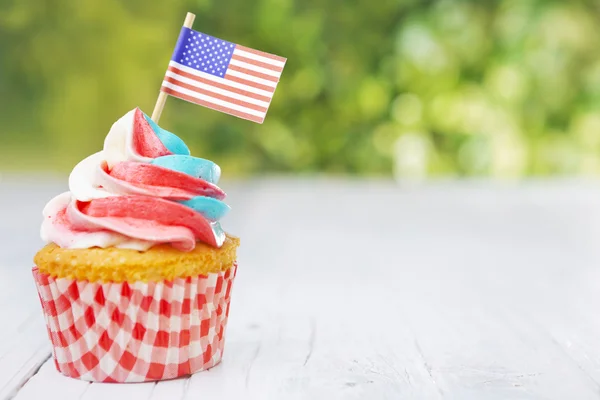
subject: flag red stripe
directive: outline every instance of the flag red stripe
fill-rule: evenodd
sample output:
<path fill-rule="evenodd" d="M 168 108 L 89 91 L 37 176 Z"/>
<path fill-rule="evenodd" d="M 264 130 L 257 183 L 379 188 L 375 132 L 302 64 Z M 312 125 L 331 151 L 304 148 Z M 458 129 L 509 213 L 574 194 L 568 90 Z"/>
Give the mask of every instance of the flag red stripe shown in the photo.
<path fill-rule="evenodd" d="M 234 104 L 258 111 L 262 112 L 266 112 L 268 108 L 254 104 L 245 102 L 241 100 L 237 99 L 224 95 L 212 92 L 180 81 L 172 77 L 166 76 L 165 75 L 164 80 L 180 87 L 208 96 Z"/>
<path fill-rule="evenodd" d="M 283 67 L 280 67 L 269 64 L 248 58 L 239 55 L 234 53 L 231 58 L 231 59 L 251 64 L 277 72 L 281 72 L 283 69 Z"/>
<path fill-rule="evenodd" d="M 237 49 L 251 53 L 267 58 L 283 62 L 286 62 L 286 58 L 267 53 L 250 48 L 243 46 L 239 45 L 236 45 L 236 49 Z"/>
<path fill-rule="evenodd" d="M 252 115 L 215 104 L 205 101 L 189 96 L 167 87 L 161 87 L 161 91 L 173 96 L 187 101 L 193 103 L 197 104 L 222 112 L 232 115 L 255 122 L 262 123 L 265 118 Z"/>
<path fill-rule="evenodd" d="M 277 83 L 280 80 L 276 77 L 258 72 L 241 67 L 234 65 L 229 64 L 228 69 L 231 70 L 237 71 L 242 73 L 250 75 L 266 80 Z"/>
<path fill-rule="evenodd" d="M 196 81 L 202 83 L 235 93 L 249 97 L 259 100 L 267 102 L 271 102 L 271 97 L 264 96 L 227 85 L 203 78 L 193 74 L 184 71 L 172 66 L 168 66 L 168 70 L 182 76 Z"/>
<path fill-rule="evenodd" d="M 276 89 L 273 87 L 250 81 L 245 79 L 230 75 L 226 74 L 225 79 L 239 83 L 249 86 L 264 90 L 273 93 Z"/>

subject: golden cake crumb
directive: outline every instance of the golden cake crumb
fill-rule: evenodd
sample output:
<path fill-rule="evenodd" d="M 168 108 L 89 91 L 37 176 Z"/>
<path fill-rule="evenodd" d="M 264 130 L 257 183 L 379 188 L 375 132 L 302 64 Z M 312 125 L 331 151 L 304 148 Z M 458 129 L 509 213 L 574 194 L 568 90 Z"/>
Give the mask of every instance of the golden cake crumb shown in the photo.
<path fill-rule="evenodd" d="M 236 250 L 239 245 L 239 238 L 228 235 L 222 247 L 217 249 L 201 243 L 197 243 L 196 248 L 190 252 L 181 252 L 168 245 L 157 245 L 146 251 L 140 251 L 116 248 L 64 249 L 52 243 L 41 249 L 34 258 L 36 265 L 41 273 L 46 273 L 54 277 L 92 281 L 90 282 L 156 281 L 171 280 L 178 277 L 194 276 L 223 271 L 231 267 L 236 259 Z"/>

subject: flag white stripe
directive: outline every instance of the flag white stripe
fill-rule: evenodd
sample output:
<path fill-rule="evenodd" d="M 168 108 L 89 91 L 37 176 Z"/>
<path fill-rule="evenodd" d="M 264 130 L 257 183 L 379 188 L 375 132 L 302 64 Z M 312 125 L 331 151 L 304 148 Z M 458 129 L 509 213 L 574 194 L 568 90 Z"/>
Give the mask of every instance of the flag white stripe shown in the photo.
<path fill-rule="evenodd" d="M 251 70 L 255 71 L 275 77 L 279 78 L 281 74 L 281 72 L 274 71 L 269 69 L 245 62 L 239 60 L 231 59 L 230 64 L 230 65 L 234 65 Z"/>
<path fill-rule="evenodd" d="M 260 78 L 244 73 L 241 72 L 228 69 L 226 75 L 226 76 L 229 75 L 233 76 L 250 81 L 262 84 L 267 86 L 274 87 L 277 85 L 277 82 L 274 82 Z"/>
<path fill-rule="evenodd" d="M 166 87 L 191 97 L 195 98 L 234 110 L 242 112 L 262 118 L 265 118 L 266 113 L 258 111 L 248 108 L 232 103 L 201 94 L 196 92 L 170 83 L 171 82 L 163 81 L 162 86 Z"/>
<path fill-rule="evenodd" d="M 252 53 L 242 50 L 236 47 L 234 50 L 233 54 L 236 55 L 235 54 L 251 59 L 272 65 L 279 67 L 284 67 L 285 63 L 281 61 L 268 58 Z"/>
<path fill-rule="evenodd" d="M 249 103 L 254 104 L 265 107 L 269 108 L 269 103 L 233 92 L 219 88 L 203 83 L 194 80 L 180 75 L 172 71 L 167 70 L 166 75 L 167 76 L 174 78 L 184 83 L 203 89 L 222 95 L 226 96 Z"/>
<path fill-rule="evenodd" d="M 236 82 L 228 80 L 206 73 L 197 70 L 178 63 L 172 60 L 169 64 L 171 66 L 179 69 L 183 71 L 208 80 L 220 83 L 239 89 L 271 98 L 274 93 L 241 83 Z"/>

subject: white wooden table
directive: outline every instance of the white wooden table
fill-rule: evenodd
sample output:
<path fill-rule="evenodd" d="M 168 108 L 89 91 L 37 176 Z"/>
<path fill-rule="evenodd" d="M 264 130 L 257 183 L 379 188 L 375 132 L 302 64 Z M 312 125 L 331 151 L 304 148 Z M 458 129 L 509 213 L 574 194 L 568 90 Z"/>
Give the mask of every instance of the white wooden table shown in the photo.
<path fill-rule="evenodd" d="M 0 398 L 29 399 L 431 399 L 600 399 L 600 182 L 533 182 L 517 185 L 482 183 L 438 183 L 406 188 L 387 181 L 269 180 L 225 183 L 233 210 L 224 226 L 242 238 L 239 272 L 235 282 L 224 360 L 219 366 L 186 379 L 146 384 L 92 384 L 60 376 L 49 359 L 49 345 L 30 272 L 32 255 L 41 244 L 37 236 L 41 209 L 47 198 L 65 188 L 66 179 L 40 181 L 3 177 L 0 188 Z"/>

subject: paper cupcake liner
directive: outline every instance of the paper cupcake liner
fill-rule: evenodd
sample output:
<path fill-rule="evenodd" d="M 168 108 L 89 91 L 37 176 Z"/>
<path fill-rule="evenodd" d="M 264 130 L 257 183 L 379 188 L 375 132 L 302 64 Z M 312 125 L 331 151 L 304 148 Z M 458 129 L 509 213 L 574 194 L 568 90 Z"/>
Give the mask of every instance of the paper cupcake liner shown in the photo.
<path fill-rule="evenodd" d="M 106 382 L 141 382 L 175 378 L 211 368 L 220 362 L 223 352 L 225 331 L 229 310 L 231 289 L 237 268 L 236 264 L 226 271 L 171 281 L 122 283 L 98 283 L 61 278 L 55 279 L 33 267 L 33 273 L 53 348 L 53 355 L 57 369 L 65 375 L 87 381 Z"/>

